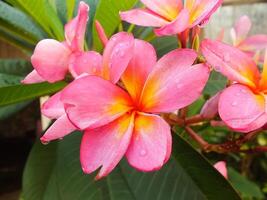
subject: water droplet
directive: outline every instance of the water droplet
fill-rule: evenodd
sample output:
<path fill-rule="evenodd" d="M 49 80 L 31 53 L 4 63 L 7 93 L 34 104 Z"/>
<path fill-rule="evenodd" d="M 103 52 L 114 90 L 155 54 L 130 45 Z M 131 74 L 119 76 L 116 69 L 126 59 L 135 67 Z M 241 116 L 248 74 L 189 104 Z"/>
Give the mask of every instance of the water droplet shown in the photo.
<path fill-rule="evenodd" d="M 122 50 L 120 53 L 120 57 L 124 57 L 125 54 Z"/>
<path fill-rule="evenodd" d="M 57 139 L 62 140 L 63 140 L 63 137 Z"/>
<path fill-rule="evenodd" d="M 44 145 L 48 145 L 49 143 L 49 141 L 40 140 L 42 141 L 40 142 Z"/>
<path fill-rule="evenodd" d="M 245 94 L 246 93 L 248 92 L 244 89 L 241 89 L 240 91 Z"/>
<path fill-rule="evenodd" d="M 230 55 L 227 53 L 226 53 L 223 58 L 225 62 L 229 62 L 230 60 Z"/>
<path fill-rule="evenodd" d="M 221 68 L 220 66 L 214 66 L 214 70 L 217 70 L 215 71 L 220 72 Z"/>
<path fill-rule="evenodd" d="M 115 48 L 115 53 L 118 54 L 120 50 L 118 47 L 116 50 Z"/>
<path fill-rule="evenodd" d="M 141 150 L 140 153 L 141 156 L 145 156 L 147 152 L 145 151 L 147 150 Z"/>
<path fill-rule="evenodd" d="M 237 102 L 232 102 L 231 104 L 232 106 L 236 106 L 237 104 Z"/>

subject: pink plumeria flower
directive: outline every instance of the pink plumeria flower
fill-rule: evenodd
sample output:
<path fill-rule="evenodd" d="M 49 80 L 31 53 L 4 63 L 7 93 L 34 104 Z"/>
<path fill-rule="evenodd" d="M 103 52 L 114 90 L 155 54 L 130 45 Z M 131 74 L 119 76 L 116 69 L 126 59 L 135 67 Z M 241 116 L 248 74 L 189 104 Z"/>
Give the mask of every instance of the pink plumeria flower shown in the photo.
<path fill-rule="evenodd" d="M 87 76 L 76 80 L 64 89 L 61 100 L 64 102 L 66 112 L 69 118 L 75 126 L 82 130 L 86 130 L 83 136 L 80 151 L 80 157 L 82 168 L 85 173 L 90 173 L 101 167 L 96 179 L 103 177 L 109 174 L 125 154 L 130 165 L 142 171 L 150 171 L 159 169 L 169 159 L 171 151 L 171 134 L 169 125 L 157 114 L 162 113 L 171 112 L 189 105 L 199 97 L 209 77 L 209 67 L 204 64 L 193 65 L 197 55 L 194 51 L 189 49 L 179 50 L 175 50 L 169 53 L 156 62 L 156 53 L 152 45 L 147 42 L 136 39 L 133 49 L 133 56 L 128 66 L 121 79 L 120 87 L 100 77 L 94 76 Z"/>
<path fill-rule="evenodd" d="M 79 7 L 78 15 L 67 24 L 65 26 L 65 41 L 61 42 L 53 39 L 45 39 L 40 41 L 37 45 L 31 58 L 31 62 L 34 68 L 34 70 L 21 82 L 26 84 L 47 81 L 51 83 L 59 81 L 64 79 L 66 75 L 70 72 L 74 78 L 81 74 L 76 71 L 79 71 L 78 66 L 79 68 L 80 63 L 92 62 L 92 60 L 97 59 L 98 55 L 94 52 L 84 52 L 84 39 L 88 18 L 89 6 L 83 2 L 80 2 Z M 95 70 L 92 68 L 87 68 L 90 70 Z"/>
<path fill-rule="evenodd" d="M 220 161 L 218 162 L 213 165 L 215 169 L 217 169 L 219 173 L 225 177 L 227 180 L 228 178 L 228 173 L 226 165 L 226 162 L 224 161 Z"/>
<path fill-rule="evenodd" d="M 112 83 L 117 83 L 123 73 L 128 65 L 132 55 L 132 51 L 134 44 L 134 39 L 132 35 L 124 32 L 121 32 L 116 34 L 108 41 L 104 50 L 103 56 L 95 53 L 95 56 L 90 60 L 86 60 L 86 62 L 79 61 L 75 69 L 75 73 L 82 74 L 75 79 L 83 78 L 82 77 L 90 75 L 100 76 L 104 78 Z M 54 95 L 47 101 L 43 104 L 41 110 L 43 114 L 51 119 L 57 119 L 49 129 L 45 133 L 41 138 L 42 143 L 48 143 L 49 141 L 62 138 L 75 130 L 80 129 L 76 126 L 74 126 L 72 122 L 70 122 L 65 112 L 63 103 L 61 100 L 62 90 Z"/>
<path fill-rule="evenodd" d="M 267 83 L 267 55 L 265 58 L 264 68 L 261 75 L 256 64 L 251 57 L 238 49 L 229 45 L 217 41 L 207 40 L 202 41 L 201 49 L 208 63 L 209 63 L 218 71 L 227 77 L 233 84 L 224 90 L 220 95 L 218 107 L 219 115 L 226 125 L 235 130 L 241 132 L 249 132 L 261 128 L 267 121 L 266 105 Z"/>
<path fill-rule="evenodd" d="M 267 45 L 267 35 L 261 34 L 253 35 L 248 37 L 248 34 L 251 29 L 252 23 L 249 17 L 245 15 L 244 15 L 237 20 L 234 27 L 231 30 L 231 36 L 233 41 L 233 45 L 241 50 L 245 52 L 249 55 L 253 57 L 257 51 L 263 50 L 266 49 Z"/>
<path fill-rule="evenodd" d="M 197 25 L 203 24 L 207 22 L 210 17 L 217 9 L 222 3 L 222 0 L 186 0 L 184 4 L 182 0 L 140 0 L 145 6 L 145 8 L 139 8 L 124 12 L 121 12 L 120 15 L 121 19 L 130 23 L 142 26 L 156 27 L 155 32 L 158 36 L 168 35 L 172 35 L 180 33 L 184 31 Z"/>

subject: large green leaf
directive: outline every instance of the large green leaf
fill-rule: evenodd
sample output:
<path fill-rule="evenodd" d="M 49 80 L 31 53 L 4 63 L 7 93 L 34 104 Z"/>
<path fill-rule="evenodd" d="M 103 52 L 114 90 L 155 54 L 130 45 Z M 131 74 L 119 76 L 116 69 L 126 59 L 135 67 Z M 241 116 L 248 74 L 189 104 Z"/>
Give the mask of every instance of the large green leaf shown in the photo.
<path fill-rule="evenodd" d="M 52 84 L 46 83 L 41 83 L 26 85 L 14 85 L 0 88 L 0 106 L 4 106 L 6 105 L 13 104 L 28 100 L 32 100 L 32 99 L 50 94 L 54 93 L 63 88 L 66 84 L 65 82 L 59 82 L 57 83 Z"/>
<path fill-rule="evenodd" d="M 43 33 L 40 30 L 31 20 L 26 14 L 19 10 L 1 1 L 0 4 L 0 14 L 1 12 L 0 19 L 0 26 L 10 33 L 14 35 L 16 37 L 18 37 L 32 44 L 34 44 L 39 40 L 44 37 Z"/>
<path fill-rule="evenodd" d="M 158 37 L 152 40 L 151 42 L 153 46 L 154 46 L 157 51 L 158 58 L 159 57 L 161 57 L 172 50 L 177 49 L 178 43 L 176 38 L 171 36 L 167 36 L 169 37 Z"/>
<path fill-rule="evenodd" d="M 0 59 L 0 87 L 8 86 L 10 85 L 19 84 L 22 79 L 32 70 L 32 67 L 29 61 L 18 59 Z"/>
<path fill-rule="evenodd" d="M 16 113 L 20 111 L 31 103 L 31 101 L 27 101 L 20 103 L 12 105 L 11 105 L 0 107 L 0 120 L 4 120 L 10 117 Z"/>
<path fill-rule="evenodd" d="M 122 11 L 127 10 L 131 8 L 136 4 L 137 0 L 99 0 L 99 2 L 94 20 L 98 20 L 101 23 L 105 30 L 108 36 L 112 35 L 118 26 L 121 21 L 119 15 L 119 11 Z M 93 27 L 93 41 L 94 49 L 98 50 L 102 50 L 102 46 L 97 34 L 95 27 Z"/>
<path fill-rule="evenodd" d="M 159 171 L 151 173 L 145 173 L 139 172 L 130 167 L 125 160 L 106 178 L 100 181 L 93 181 L 94 175 L 86 175 L 82 173 L 79 161 L 79 147 L 82 133 L 76 132 L 64 138 L 64 140 L 55 142 L 46 146 L 42 146 L 38 140 L 35 144 L 27 162 L 23 178 L 23 197 L 27 200 L 49 200 L 54 199 L 61 200 L 97 200 L 107 199 L 118 200 L 130 200 L 134 199 L 141 200 L 162 199 L 167 200 L 171 199 L 180 200 L 192 200 L 196 199 L 201 200 L 238 200 L 240 198 L 225 179 L 196 151 L 187 143 L 176 134 L 173 138 L 173 155 L 171 160 Z"/>
<path fill-rule="evenodd" d="M 46 0 L 35 0 L 33 4 L 33 0 L 8 0 L 6 1 L 10 3 L 14 6 L 18 8 L 26 13 L 51 37 L 59 40 L 63 40 L 64 38 L 63 30 L 63 26 L 60 20 L 51 4 Z"/>

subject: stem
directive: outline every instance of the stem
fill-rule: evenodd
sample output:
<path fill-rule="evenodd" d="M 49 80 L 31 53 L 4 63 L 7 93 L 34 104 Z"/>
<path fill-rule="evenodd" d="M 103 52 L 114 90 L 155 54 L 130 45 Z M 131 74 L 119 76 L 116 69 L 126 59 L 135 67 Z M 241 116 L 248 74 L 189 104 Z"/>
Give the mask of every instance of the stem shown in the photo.
<path fill-rule="evenodd" d="M 132 32 L 135 27 L 135 24 L 131 24 L 128 29 L 127 32 L 130 33 Z"/>
<path fill-rule="evenodd" d="M 200 145 L 203 150 L 205 150 L 211 145 L 207 142 L 192 129 L 188 126 L 186 126 L 185 129 L 186 131 L 192 138 L 193 139 Z"/>
<path fill-rule="evenodd" d="M 205 121 L 205 119 L 200 115 L 194 115 L 196 116 L 189 117 L 185 119 L 186 126 L 187 125 L 198 123 Z"/>

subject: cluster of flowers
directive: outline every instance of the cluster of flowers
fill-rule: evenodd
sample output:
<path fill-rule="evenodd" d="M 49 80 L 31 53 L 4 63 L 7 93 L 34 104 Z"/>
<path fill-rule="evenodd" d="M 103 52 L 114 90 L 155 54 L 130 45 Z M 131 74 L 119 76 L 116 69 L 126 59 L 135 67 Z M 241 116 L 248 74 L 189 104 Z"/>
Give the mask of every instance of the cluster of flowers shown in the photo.
<path fill-rule="evenodd" d="M 172 138 L 169 124 L 160 117 L 160 113 L 170 113 L 187 106 L 199 98 L 208 80 L 211 69 L 210 65 L 229 79 L 231 83 L 227 88 L 208 101 L 202 113 L 219 112 L 221 118 L 231 129 L 246 132 L 257 129 L 264 125 L 267 121 L 267 115 L 265 109 L 265 93 L 267 89 L 267 62 L 265 62 L 262 77 L 251 55 L 257 50 L 262 49 L 263 41 L 267 43 L 266 36 L 258 36 L 251 38 L 245 38 L 249 29 L 249 22 L 246 17 L 241 19 L 232 31 L 235 47 L 223 43 L 219 41 L 204 40 L 201 45 L 202 53 L 208 62 L 195 64 L 198 60 L 198 53 L 191 49 L 181 48 L 170 52 L 157 61 L 156 53 L 154 47 L 148 42 L 134 38 L 132 34 L 124 32 L 119 32 L 108 39 L 100 24 L 96 22 L 98 33 L 105 47 L 102 55 L 94 51 L 84 51 L 84 39 L 88 17 L 89 6 L 80 1 L 78 15 L 65 26 L 65 41 L 61 42 L 50 39 L 41 40 L 37 45 L 31 59 L 34 69 L 22 82 L 26 84 L 47 81 L 51 83 L 62 80 L 71 75 L 73 80 L 61 91 L 52 96 L 49 100 L 42 105 L 42 114 L 56 121 L 42 137 L 41 141 L 45 143 L 65 136 L 76 130 L 84 131 L 80 149 L 80 158 L 83 171 L 89 173 L 101 168 L 96 178 L 98 179 L 110 173 L 125 154 L 130 165 L 142 171 L 150 171 L 159 169 L 167 162 L 171 154 Z M 183 6 L 183 0 L 141 0 L 146 7 L 119 13 L 122 20 L 138 25 L 156 27 L 155 34 L 159 36 L 177 34 L 186 42 L 189 30 L 196 31 L 208 21 L 210 17 L 222 3 L 222 0 L 187 0 Z"/>

